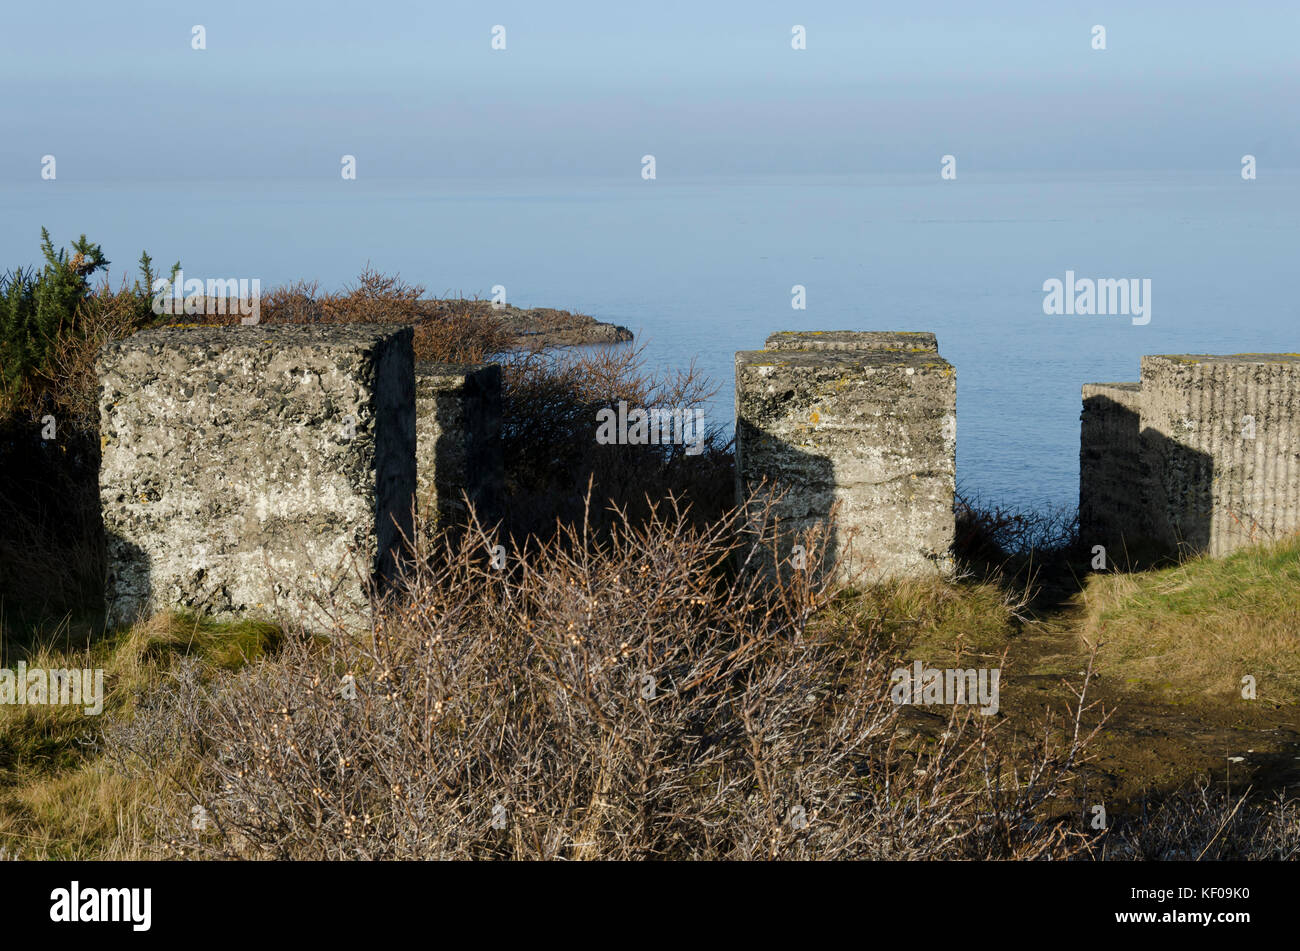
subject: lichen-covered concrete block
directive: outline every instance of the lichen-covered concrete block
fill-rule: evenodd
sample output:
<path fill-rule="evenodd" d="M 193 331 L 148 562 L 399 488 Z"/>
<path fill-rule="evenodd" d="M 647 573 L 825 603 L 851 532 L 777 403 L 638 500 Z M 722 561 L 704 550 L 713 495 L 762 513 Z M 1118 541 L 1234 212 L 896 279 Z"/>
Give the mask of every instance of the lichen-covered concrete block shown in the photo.
<path fill-rule="evenodd" d="M 263 325 L 222 327 L 186 325 L 147 330 L 106 346 L 99 358 L 101 444 L 100 489 L 107 548 L 106 607 L 110 624 L 127 623 L 140 612 L 171 606 L 219 616 L 270 615 L 274 607 L 309 607 L 314 596 L 330 597 L 346 619 L 362 618 L 368 609 L 367 584 L 376 577 L 391 577 L 404 533 L 410 535 L 415 479 L 414 379 L 411 328 L 388 325 Z"/>
<path fill-rule="evenodd" d="M 1138 382 L 1086 384 L 1082 389 L 1083 404 L 1080 435 L 1080 480 L 1079 511 L 1080 539 L 1089 549 L 1100 544 L 1115 558 L 1133 546 L 1144 546 L 1152 533 L 1148 509 L 1148 476 L 1143 463 L 1141 445 L 1141 388 Z"/>
<path fill-rule="evenodd" d="M 770 334 L 765 343 L 765 349 L 772 350 L 887 350 L 938 352 L 937 341 L 934 333 L 894 331 L 787 331 Z"/>
<path fill-rule="evenodd" d="M 465 495 L 474 506 L 480 521 L 490 525 L 498 515 L 505 481 L 501 442 L 501 370 L 497 364 L 464 365 L 423 361 L 416 364 L 417 477 L 419 512 L 436 516 L 437 524 L 456 524 L 465 516 Z"/>
<path fill-rule="evenodd" d="M 839 505 L 833 553 L 842 559 L 840 580 L 865 581 L 951 570 L 954 533 L 955 447 L 955 370 L 935 352 L 924 349 L 856 348 L 746 351 L 736 354 L 736 454 L 738 499 L 743 500 L 763 483 L 787 493 L 775 509 L 781 520 L 781 560 L 790 549 L 791 534 L 824 522 L 835 502 Z"/>
<path fill-rule="evenodd" d="M 1141 415 L 1143 459 L 1150 474 L 1150 511 L 1156 541 L 1184 553 L 1225 554 L 1244 545 L 1276 539 L 1300 530 L 1300 354 L 1237 354 L 1233 355 L 1145 355 L 1141 362 Z"/>

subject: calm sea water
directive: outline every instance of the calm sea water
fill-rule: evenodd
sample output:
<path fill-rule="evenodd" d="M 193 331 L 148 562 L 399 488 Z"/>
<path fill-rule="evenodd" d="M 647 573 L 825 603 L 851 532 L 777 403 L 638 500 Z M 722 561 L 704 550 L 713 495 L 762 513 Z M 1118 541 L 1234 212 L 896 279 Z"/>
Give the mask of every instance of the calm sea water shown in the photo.
<path fill-rule="evenodd" d="M 1141 353 L 1300 350 L 1300 266 L 1300 172 L 1272 172 L 1245 183 L 1230 162 L 1222 174 L 1140 173 L 1086 177 L 968 174 L 948 183 L 931 176 L 574 180 L 72 182 L 63 180 L 0 188 L 0 268 L 35 262 L 41 225 L 62 245 L 82 232 L 103 245 L 115 277 L 132 272 L 141 249 L 148 249 L 160 269 L 180 258 L 188 276 L 261 278 L 263 287 L 304 278 L 334 289 L 353 279 L 367 262 L 442 294 L 490 297 L 493 285 L 505 285 L 511 304 L 578 310 L 634 329 L 656 367 L 695 364 L 719 385 L 709 416 L 731 423 L 734 351 L 759 348 L 770 331 L 800 329 L 932 330 L 958 374 L 958 487 L 985 500 L 1043 507 L 1071 505 L 1077 500 L 1079 387 L 1085 382 L 1136 379 Z M 1151 322 L 1137 327 L 1126 317 L 1045 316 L 1043 282 L 1069 270 L 1090 278 L 1148 278 L 1152 281 Z M 807 310 L 791 309 L 791 287 L 807 287 Z"/>

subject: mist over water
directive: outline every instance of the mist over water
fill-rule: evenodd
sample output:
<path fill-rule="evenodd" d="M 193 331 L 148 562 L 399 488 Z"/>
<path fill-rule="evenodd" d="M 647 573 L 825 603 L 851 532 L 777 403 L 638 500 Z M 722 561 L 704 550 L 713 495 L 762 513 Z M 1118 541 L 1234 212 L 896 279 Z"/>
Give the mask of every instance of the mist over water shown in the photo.
<path fill-rule="evenodd" d="M 0 186 L 0 268 L 36 263 L 41 225 L 63 246 L 82 232 L 105 248 L 113 281 L 132 276 L 141 250 L 148 249 L 160 271 L 179 258 L 188 276 L 260 278 L 263 288 L 303 279 L 333 290 L 353 280 L 366 263 L 425 286 L 430 295 L 490 296 L 493 285 L 505 285 L 510 304 L 575 310 L 630 327 L 644 344 L 652 367 L 675 368 L 694 362 L 719 388 L 708 418 L 731 427 L 734 351 L 758 348 L 773 330 L 925 330 L 937 333 L 941 354 L 958 369 L 958 489 L 991 501 L 1050 508 L 1077 502 L 1080 387 L 1086 382 L 1136 380 L 1142 353 L 1300 351 L 1300 306 L 1294 285 L 1300 234 L 1300 172 L 1269 170 L 1245 182 L 1232 162 L 1218 172 L 1008 173 L 991 175 L 960 169 L 957 181 L 940 181 L 937 162 L 932 174 L 717 176 L 643 181 L 634 173 L 616 179 L 409 179 L 115 182 L 38 181 Z M 1042 283 L 1069 271 L 1081 278 L 1151 280 L 1151 323 L 1135 327 L 1127 316 L 1047 316 Z M 806 286 L 807 310 L 791 309 L 791 288 Z"/>

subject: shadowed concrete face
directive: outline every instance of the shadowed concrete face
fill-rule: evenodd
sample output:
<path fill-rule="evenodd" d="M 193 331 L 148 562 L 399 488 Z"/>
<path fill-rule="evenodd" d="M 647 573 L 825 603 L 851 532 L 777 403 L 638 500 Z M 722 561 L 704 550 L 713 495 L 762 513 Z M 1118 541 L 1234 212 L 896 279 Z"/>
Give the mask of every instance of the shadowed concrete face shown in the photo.
<path fill-rule="evenodd" d="M 844 561 L 840 578 L 851 582 L 950 570 L 954 532 L 955 371 L 932 350 L 851 346 L 871 339 L 865 334 L 856 339 L 840 340 L 841 346 L 739 352 L 736 357 L 737 443 L 737 493 L 741 499 L 765 482 L 770 490 L 788 493 L 775 509 L 782 522 L 781 559 L 792 544 L 788 534 L 825 522 L 833 504 L 839 505 L 834 547 Z"/>
<path fill-rule="evenodd" d="M 1206 553 L 1219 556 L 1245 545 L 1276 539 L 1300 529 L 1300 356 L 1289 354 L 1240 354 L 1232 355 L 1154 355 L 1141 358 L 1141 383 L 1085 385 L 1081 432 L 1080 511 L 1081 540 L 1088 544 L 1139 546 L 1161 555 Z"/>
<path fill-rule="evenodd" d="M 501 440 L 501 370 L 497 364 L 466 365 L 430 362 L 416 363 L 416 403 L 418 505 L 421 513 L 437 515 L 438 524 L 455 524 L 465 516 L 465 496 L 475 507 L 481 521 L 489 525 L 499 512 L 504 490 L 504 469 Z"/>
<path fill-rule="evenodd" d="M 1152 529 L 1148 509 L 1148 481 L 1142 457 L 1140 407 L 1140 383 L 1097 383 L 1083 386 L 1083 411 L 1081 417 L 1079 520 L 1081 541 L 1088 546 L 1099 545 L 1116 554 L 1150 538 Z"/>
<path fill-rule="evenodd" d="M 110 624 L 128 623 L 138 612 L 173 606 L 220 616 L 269 615 L 278 596 L 333 596 L 346 616 L 363 616 L 368 606 L 367 583 L 392 575 L 402 533 L 410 534 L 415 477 L 414 377 L 410 327 L 355 325 L 176 326 L 145 331 L 106 346 L 99 359 L 101 443 L 100 494 L 108 548 L 107 610 Z"/>

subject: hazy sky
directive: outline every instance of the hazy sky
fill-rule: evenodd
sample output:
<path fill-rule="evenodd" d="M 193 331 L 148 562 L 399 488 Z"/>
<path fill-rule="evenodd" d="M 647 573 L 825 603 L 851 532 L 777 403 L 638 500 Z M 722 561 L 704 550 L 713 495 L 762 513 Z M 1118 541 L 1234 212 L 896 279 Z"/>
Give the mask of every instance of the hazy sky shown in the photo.
<path fill-rule="evenodd" d="M 366 177 L 638 174 L 643 153 L 656 155 L 659 177 L 758 172 L 932 171 L 946 152 L 957 155 L 962 171 L 1236 167 L 1243 153 L 1255 153 L 1262 167 L 1300 167 L 1300 2 L 1267 2 L 803 2 L 491 3 L 343 2 L 66 0 L 57 4 L 6 3 L 0 26 L 0 180 L 37 176 L 42 154 L 56 155 L 59 180 L 337 176 L 341 154 L 353 153 Z M 807 50 L 791 49 L 791 27 L 806 26 Z M 191 27 L 205 26 L 207 49 L 191 50 Z M 1106 51 L 1091 49 L 1093 24 L 1106 27 Z M 506 50 L 490 49 L 495 24 L 506 27 Z"/>

